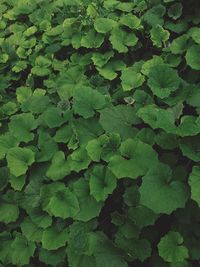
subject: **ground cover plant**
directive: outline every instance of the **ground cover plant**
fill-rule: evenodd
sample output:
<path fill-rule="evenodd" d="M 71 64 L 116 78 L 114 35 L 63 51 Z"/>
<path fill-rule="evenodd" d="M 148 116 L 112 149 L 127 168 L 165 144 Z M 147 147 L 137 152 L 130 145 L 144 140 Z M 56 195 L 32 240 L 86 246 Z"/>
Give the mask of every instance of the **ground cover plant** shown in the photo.
<path fill-rule="evenodd" d="M 200 4 L 198 0 L 134 0 L 130 1 L 108 0 L 0 0 L 0 203 L 0 267 L 15 266 L 101 267 L 200 267 L 200 59 Z"/>

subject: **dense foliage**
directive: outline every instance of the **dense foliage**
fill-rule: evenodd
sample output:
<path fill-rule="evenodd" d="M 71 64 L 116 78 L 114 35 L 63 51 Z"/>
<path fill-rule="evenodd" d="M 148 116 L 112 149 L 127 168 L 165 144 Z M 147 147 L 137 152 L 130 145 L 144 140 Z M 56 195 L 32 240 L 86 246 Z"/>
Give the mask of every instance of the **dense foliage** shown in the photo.
<path fill-rule="evenodd" d="M 200 267 L 200 81 L 200 4 L 198 0 L 126 0 L 0 0 L 0 99 L 1 103 L 0 126 L 0 266 L 117 267 Z"/>

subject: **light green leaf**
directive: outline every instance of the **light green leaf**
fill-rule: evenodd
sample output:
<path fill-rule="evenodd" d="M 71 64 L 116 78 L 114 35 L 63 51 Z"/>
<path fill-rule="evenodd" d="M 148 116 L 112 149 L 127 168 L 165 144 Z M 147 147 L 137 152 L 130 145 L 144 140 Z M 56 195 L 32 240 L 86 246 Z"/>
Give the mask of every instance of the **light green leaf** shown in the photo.
<path fill-rule="evenodd" d="M 83 36 L 81 40 L 81 46 L 88 48 L 97 48 L 101 46 L 104 40 L 104 35 L 100 33 L 97 33 L 93 30 L 91 30 Z"/>
<path fill-rule="evenodd" d="M 9 132 L 5 134 L 0 136 L 0 159 L 3 159 L 10 148 L 15 147 L 19 143 L 14 136 L 12 136 Z"/>
<path fill-rule="evenodd" d="M 170 46 L 170 49 L 173 54 L 182 54 L 187 50 L 188 46 L 188 39 L 189 39 L 188 35 L 185 34 L 185 35 L 180 36 L 173 40 Z"/>
<path fill-rule="evenodd" d="M 102 152 L 104 147 L 108 141 L 109 138 L 105 135 L 103 135 L 98 138 L 99 139 L 94 139 L 89 141 L 86 147 L 86 149 L 88 153 L 88 154 L 93 161 L 98 161 L 96 162 L 100 161 L 101 155 Z"/>
<path fill-rule="evenodd" d="M 17 176 L 11 175 L 10 174 L 9 180 L 10 184 L 13 189 L 17 191 L 21 191 L 23 187 L 25 184 L 26 180 L 26 176 L 24 175 L 16 177 Z"/>
<path fill-rule="evenodd" d="M 143 66 L 142 64 L 142 69 L 141 71 L 143 74 L 148 76 L 151 69 L 153 67 L 157 65 L 162 65 L 164 63 L 162 58 L 159 56 L 153 56 L 153 58 L 144 62 Z"/>
<path fill-rule="evenodd" d="M 192 38 L 197 44 L 200 44 L 200 27 L 193 27 L 189 30 L 189 34 Z"/>
<path fill-rule="evenodd" d="M 177 232 L 170 231 L 169 233 L 162 238 L 161 239 L 158 245 L 158 248 L 159 254 L 165 261 L 174 263 L 178 262 L 182 262 L 186 259 L 188 258 L 188 251 L 186 247 L 183 244 L 184 241 L 182 236 Z"/>
<path fill-rule="evenodd" d="M 193 69 L 196 70 L 200 70 L 200 60 L 199 56 L 200 50 L 200 45 L 194 45 L 190 47 L 187 51 L 185 56 L 187 64 Z"/>
<path fill-rule="evenodd" d="M 68 158 L 71 171 L 79 172 L 80 171 L 87 168 L 89 165 L 91 161 L 91 160 L 87 153 L 86 149 L 82 148 L 78 148 L 80 149 L 75 150 Z"/>
<path fill-rule="evenodd" d="M 105 79 L 112 80 L 116 78 L 117 76 L 117 72 L 125 68 L 125 65 L 123 61 L 119 60 L 112 60 L 110 61 L 102 67 L 97 67 L 97 69 L 100 75 L 104 77 Z"/>
<path fill-rule="evenodd" d="M 59 151 L 55 153 L 52 159 L 52 162 L 46 173 L 47 177 L 48 177 L 55 181 L 62 179 L 70 173 L 70 168 L 68 162 L 66 161 L 64 152 L 60 151 Z"/>
<path fill-rule="evenodd" d="M 121 16 L 119 21 L 121 24 L 126 26 L 130 28 L 131 29 L 139 29 L 141 26 L 141 20 L 136 16 L 132 14 L 129 14 Z"/>
<path fill-rule="evenodd" d="M 94 22 L 94 27 L 97 32 L 102 33 L 106 33 L 112 30 L 112 28 L 118 23 L 113 20 L 108 18 L 97 18 Z"/>
<path fill-rule="evenodd" d="M 12 174 L 17 177 L 22 175 L 26 173 L 28 169 L 28 167 L 34 163 L 34 154 L 31 149 L 26 148 L 16 147 L 9 149 L 9 150 L 6 157 L 7 159 L 8 167 L 10 170 L 11 174 Z"/>
<path fill-rule="evenodd" d="M 162 48 L 163 43 L 164 43 L 169 39 L 170 35 L 169 31 L 165 30 L 161 25 L 157 25 L 153 27 L 150 32 L 151 38 L 152 41 L 155 46 L 160 48 L 161 46 Z"/>
<path fill-rule="evenodd" d="M 125 91 L 129 91 L 136 88 L 140 86 L 144 83 L 145 80 L 143 75 L 141 73 L 137 73 L 137 72 L 133 70 L 133 68 L 129 67 L 131 68 L 127 68 L 123 70 L 122 69 L 122 73 L 120 78 L 122 83 L 123 90 Z"/>
<path fill-rule="evenodd" d="M 94 52 L 92 56 L 92 60 L 95 66 L 100 67 L 100 68 L 104 66 L 109 60 L 110 59 L 113 57 L 114 53 L 113 51 L 109 51 L 104 54 L 96 52 Z"/>
<path fill-rule="evenodd" d="M 128 47 L 133 47 L 137 44 L 138 40 L 137 36 L 133 33 L 129 33 L 119 28 L 114 28 L 111 33 L 111 35 L 109 39 L 113 47 L 113 49 L 117 50 L 120 53 L 125 53 L 128 51 Z"/>

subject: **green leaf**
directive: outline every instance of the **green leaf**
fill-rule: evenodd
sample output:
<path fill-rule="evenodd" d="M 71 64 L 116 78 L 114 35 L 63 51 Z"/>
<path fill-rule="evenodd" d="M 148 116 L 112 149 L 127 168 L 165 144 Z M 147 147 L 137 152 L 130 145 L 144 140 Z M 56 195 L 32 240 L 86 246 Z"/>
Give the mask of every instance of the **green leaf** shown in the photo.
<path fill-rule="evenodd" d="M 114 245 L 110 243 L 105 240 L 105 241 L 101 243 L 97 246 L 97 250 L 95 254 L 96 263 L 97 267 L 101 267 L 102 265 L 106 267 L 128 267 L 128 265 L 122 256 L 120 252 Z"/>
<path fill-rule="evenodd" d="M 59 217 L 64 219 L 72 217 L 70 218 L 72 218 L 76 216 L 76 215 L 79 211 L 80 210 L 78 201 L 75 195 L 67 188 L 60 190 L 57 192 L 51 197 L 46 209 L 50 215 L 54 215 L 55 217 Z"/>
<path fill-rule="evenodd" d="M 200 93 L 198 89 L 198 85 L 193 85 L 192 88 L 190 84 L 190 90 L 188 95 L 187 96 L 186 102 L 193 107 L 199 107 L 200 105 Z"/>
<path fill-rule="evenodd" d="M 24 237 L 25 235 L 25 237 L 28 241 L 39 242 L 41 241 L 42 237 L 43 229 L 38 227 L 37 225 L 32 222 L 29 218 L 26 218 L 21 224 L 21 230 Z"/>
<path fill-rule="evenodd" d="M 66 250 L 62 248 L 54 251 L 49 251 L 42 248 L 41 248 L 39 252 L 39 259 L 41 262 L 51 266 L 58 266 L 60 264 L 64 264 L 66 255 L 65 251 Z"/>
<path fill-rule="evenodd" d="M 98 216 L 101 210 L 103 203 L 104 202 L 97 202 L 93 196 L 91 196 L 90 191 L 89 185 L 88 181 L 87 181 L 83 179 L 80 179 L 74 183 L 73 186 L 73 190 L 78 199 L 80 208 L 80 211 L 76 214 L 75 219 L 81 221 L 85 222 L 89 221 L 94 218 Z"/>
<path fill-rule="evenodd" d="M 151 256 L 151 247 L 149 241 L 145 240 L 147 239 L 143 239 L 137 240 L 138 239 L 128 238 L 128 239 L 122 236 L 119 236 L 116 240 L 118 246 L 122 249 L 123 249 L 129 260 L 134 261 L 132 260 L 138 259 L 142 262 L 143 262 L 148 258 Z"/>
<path fill-rule="evenodd" d="M 129 33 L 119 28 L 114 28 L 111 33 L 111 35 L 109 39 L 113 47 L 113 49 L 117 50 L 120 53 L 125 53 L 128 51 L 128 47 L 133 47 L 137 44 L 138 40 L 137 36 L 133 33 Z"/>
<path fill-rule="evenodd" d="M 73 105 L 75 113 L 76 113 L 82 116 L 87 119 L 93 116 L 94 116 L 96 110 L 101 110 L 105 105 L 105 97 L 100 93 L 96 90 L 89 87 L 80 87 L 75 90 L 73 97 L 74 100 Z"/>
<path fill-rule="evenodd" d="M 34 208 L 30 210 L 29 211 L 29 215 L 31 219 L 32 222 L 40 228 L 46 229 L 47 227 L 51 226 L 52 222 L 52 216 L 51 218 L 48 214 L 41 210 L 41 208 Z"/>
<path fill-rule="evenodd" d="M 17 177 L 13 175 L 10 175 L 9 181 L 12 188 L 17 191 L 21 191 L 25 184 L 26 180 L 26 176 L 24 175 Z"/>
<path fill-rule="evenodd" d="M 189 183 L 191 190 L 191 198 L 198 203 L 199 208 L 200 206 L 200 195 L 199 191 L 200 183 L 200 167 L 196 166 L 194 166 L 192 170 L 192 172 L 189 177 Z"/>
<path fill-rule="evenodd" d="M 11 234 L 11 233 L 5 231 L 1 231 L 0 236 L 0 257 L 1 261 L 4 265 L 8 265 L 6 264 L 11 263 L 11 245 L 13 240 Z M 5 267 L 2 265 L 2 266 L 0 265 L 1 267 Z"/>
<path fill-rule="evenodd" d="M 173 54 L 182 54 L 187 50 L 188 46 L 188 35 L 185 34 L 185 35 L 180 36 L 173 40 L 170 46 L 170 49 Z"/>
<path fill-rule="evenodd" d="M 163 43 L 164 43 L 169 39 L 170 35 L 169 31 L 165 30 L 162 26 L 158 25 L 157 25 L 153 27 L 150 32 L 151 38 L 152 41 L 155 46 L 160 48 L 161 46 L 162 48 Z"/>
<path fill-rule="evenodd" d="M 44 120 L 46 124 L 49 128 L 52 128 L 59 127 L 70 119 L 71 115 L 70 111 L 67 111 L 63 112 L 60 108 L 56 107 L 49 107 L 43 114 Z"/>
<path fill-rule="evenodd" d="M 5 223 L 6 224 L 13 222 L 14 222 L 18 219 L 19 215 L 19 209 L 15 204 L 3 203 L 3 201 L 0 205 L 0 221 Z"/>
<path fill-rule="evenodd" d="M 187 51 L 185 56 L 187 64 L 193 69 L 196 70 L 200 70 L 200 60 L 198 54 L 199 56 L 200 50 L 200 45 L 194 45 L 190 47 Z"/>
<path fill-rule="evenodd" d="M 5 134 L 0 136 L 0 159 L 3 159 L 7 153 L 10 148 L 15 147 L 19 143 L 14 136 L 12 136 L 9 132 Z"/>
<path fill-rule="evenodd" d="M 21 114 L 12 116 L 9 125 L 9 130 L 12 135 L 19 141 L 28 142 L 34 139 L 34 134 L 30 132 L 35 129 L 36 129 L 37 125 L 37 123 L 32 114 L 30 113 L 23 113 Z"/>
<path fill-rule="evenodd" d="M 98 201 L 105 201 L 109 194 L 111 194 L 116 187 L 117 183 L 116 182 L 116 178 L 109 169 L 108 169 L 104 166 L 96 165 L 93 169 L 90 175 L 90 181 L 89 179 L 90 188 L 90 192 L 93 197 Z"/>
<path fill-rule="evenodd" d="M 44 249 L 51 250 L 56 250 L 62 247 L 64 247 L 68 239 L 68 230 L 66 229 L 59 229 L 54 226 L 52 226 L 44 230 L 42 237 L 42 246 Z"/>
<path fill-rule="evenodd" d="M 137 72 L 133 70 L 133 68 L 129 67 L 131 68 L 127 68 L 123 70 L 122 69 L 122 74 L 120 78 L 122 83 L 123 90 L 125 91 L 129 91 L 136 88 L 140 86 L 144 83 L 145 80 L 143 75 L 141 73 L 137 73 Z"/>
<path fill-rule="evenodd" d="M 50 100 L 48 96 L 38 95 L 32 95 L 24 101 L 23 102 L 21 105 L 22 110 L 25 112 L 29 111 L 30 112 L 34 114 L 39 114 L 44 112 L 50 105 Z"/>
<path fill-rule="evenodd" d="M 132 14 L 128 14 L 121 16 L 119 21 L 121 24 L 126 26 L 130 28 L 131 29 L 139 29 L 141 26 L 141 20 L 136 16 Z"/>
<path fill-rule="evenodd" d="M 138 110 L 137 115 L 146 123 L 150 125 L 153 129 L 160 128 L 164 129 L 167 132 L 175 131 L 175 129 L 176 129 L 174 124 L 175 120 L 172 112 L 169 112 L 166 110 L 158 108 L 154 105 L 148 105 L 144 107 L 143 107 Z M 164 117 L 164 121 L 163 119 Z"/>
<path fill-rule="evenodd" d="M 61 127 L 56 131 L 55 137 L 54 135 L 53 139 L 58 143 L 67 143 L 69 142 L 71 137 L 73 133 L 72 127 L 69 125 L 65 125 Z"/>
<path fill-rule="evenodd" d="M 157 163 L 157 155 L 155 151 L 153 150 L 151 146 L 142 142 L 138 139 L 128 139 L 122 143 L 120 149 L 120 154 L 122 155 L 117 155 L 110 158 L 108 167 L 114 174 L 117 178 L 123 178 L 128 177 L 133 179 L 137 179 L 140 176 L 145 175 L 150 168 L 156 163 Z M 144 162 L 142 159 L 144 154 L 146 158 Z"/>
<path fill-rule="evenodd" d="M 9 178 L 9 172 L 7 168 L 8 167 L 1 167 L 0 170 L 0 191 L 1 191 L 7 186 Z"/>
<path fill-rule="evenodd" d="M 112 30 L 113 27 L 117 24 L 114 20 L 107 18 L 97 18 L 94 22 L 94 27 L 97 32 L 102 33 L 106 33 Z"/>
<path fill-rule="evenodd" d="M 124 69 L 125 65 L 123 61 L 119 60 L 112 60 L 110 61 L 102 67 L 97 67 L 97 69 L 100 75 L 104 77 L 105 79 L 112 80 L 116 78 L 117 76 L 117 71 L 119 71 L 123 69 Z"/>
<path fill-rule="evenodd" d="M 28 264 L 29 264 L 31 256 L 32 257 L 33 257 L 36 247 L 34 242 L 29 241 L 25 239 L 22 235 L 18 234 L 15 238 L 11 245 L 11 252 L 12 264 L 14 264 L 16 266 L 22 266 Z"/>
<path fill-rule="evenodd" d="M 112 133 L 108 135 L 109 138 L 107 142 L 104 144 L 103 149 L 101 153 L 101 157 L 104 161 L 108 162 L 111 157 L 116 154 L 119 154 L 119 151 L 118 151 L 121 141 L 121 139 L 119 135 L 120 134 Z"/>
<path fill-rule="evenodd" d="M 142 228 L 147 226 L 150 225 L 154 225 L 155 222 L 158 217 L 152 210 L 144 206 L 139 205 L 139 206 L 134 207 L 130 207 L 128 211 L 128 217 L 139 227 L 137 228 Z"/>
<path fill-rule="evenodd" d="M 159 163 L 149 170 L 149 172 L 143 177 L 143 181 L 139 191 L 141 196 L 140 203 L 145 206 L 153 210 L 157 214 L 161 213 L 170 214 L 175 210 L 179 208 L 184 208 L 189 195 L 188 189 L 186 185 L 181 182 L 177 180 L 172 180 L 172 171 L 169 166 L 162 163 Z"/>
<path fill-rule="evenodd" d="M 88 154 L 93 161 L 98 161 L 96 162 L 100 161 L 101 155 L 102 152 L 104 147 L 108 141 L 108 137 L 105 135 L 103 135 L 98 138 L 99 139 L 94 139 L 89 141 L 86 147 L 86 149 L 88 153 Z"/>
<path fill-rule="evenodd" d="M 16 113 L 16 112 L 18 109 L 16 103 L 9 101 L 11 102 L 8 102 L 2 106 L 2 109 L 1 109 L 4 114 L 9 116 L 15 113 Z"/>
<path fill-rule="evenodd" d="M 135 130 L 132 126 L 136 121 L 137 123 L 137 118 L 135 114 L 135 110 L 133 107 L 122 105 L 119 105 L 115 106 L 103 109 L 100 113 L 100 123 L 105 131 L 108 133 L 119 133 L 123 138 L 127 138 L 135 135 Z"/>
<path fill-rule="evenodd" d="M 199 142 L 200 140 L 200 136 L 198 135 L 191 137 L 186 137 L 181 139 L 179 144 L 180 146 L 181 152 L 182 150 L 183 155 L 196 162 L 199 162 L 200 160 L 200 146 Z"/>
<path fill-rule="evenodd" d="M 148 8 L 146 12 L 144 13 L 143 18 L 149 25 L 154 26 L 159 25 L 163 25 L 164 21 L 162 17 L 163 17 L 166 11 L 166 7 L 163 5 L 159 4 L 157 5 L 152 5 L 152 8 Z"/>
<path fill-rule="evenodd" d="M 193 27 L 189 30 L 189 34 L 192 38 L 197 44 L 200 44 L 200 28 L 198 27 Z"/>
<path fill-rule="evenodd" d="M 183 137 L 186 136 L 193 136 L 197 135 L 200 131 L 199 132 L 200 126 L 200 122 L 198 118 L 198 117 L 187 115 L 181 117 L 180 124 L 178 128 L 177 133 L 178 134 Z"/>
<path fill-rule="evenodd" d="M 170 7 L 168 10 L 168 16 L 174 19 L 175 20 L 176 20 L 181 16 L 183 7 L 181 3 L 176 3 L 171 6 Z"/>
<path fill-rule="evenodd" d="M 163 63 L 164 63 L 162 58 L 159 56 L 153 56 L 153 58 L 144 62 L 143 66 L 142 64 L 142 68 L 141 72 L 145 75 L 149 76 L 149 71 L 150 73 L 151 68 L 157 65 L 163 65 Z"/>
<path fill-rule="evenodd" d="M 26 173 L 28 169 L 28 167 L 34 163 L 34 154 L 31 149 L 26 148 L 16 147 L 9 149 L 9 150 L 6 157 L 7 159 L 8 167 L 10 170 L 11 174 L 12 174 L 17 177 L 22 175 Z"/>
<path fill-rule="evenodd" d="M 162 99 L 167 97 L 173 92 L 177 90 L 180 84 L 180 79 L 177 73 L 177 71 L 171 68 L 166 65 L 157 65 L 153 67 L 152 67 L 149 73 L 148 85 L 152 91 L 155 95 Z"/>
<path fill-rule="evenodd" d="M 55 141 L 51 137 L 48 133 L 48 132 L 43 129 L 44 130 L 38 131 L 38 135 L 39 135 L 37 147 L 38 147 L 38 151 L 36 151 L 36 161 L 39 162 L 44 162 L 52 159 L 53 155 L 57 152 L 58 148 L 58 147 Z"/>
<path fill-rule="evenodd" d="M 92 56 L 92 60 L 95 66 L 100 67 L 100 68 L 104 66 L 109 60 L 110 59 L 113 57 L 114 53 L 113 51 L 109 51 L 104 54 L 99 53 L 95 52 L 94 52 Z"/>
<path fill-rule="evenodd" d="M 93 30 L 91 30 L 83 36 L 81 40 L 81 46 L 88 48 L 99 48 L 102 44 L 104 40 L 104 35 L 100 33 L 97 33 Z"/>
<path fill-rule="evenodd" d="M 134 3 L 125 2 L 113 1 L 113 5 L 115 2 L 116 6 L 116 9 L 120 10 L 124 12 L 131 12 L 133 10 L 134 4 Z M 112 2 L 111 0 L 111 2 L 110 5 Z"/>
<path fill-rule="evenodd" d="M 35 65 L 31 70 L 32 74 L 36 75 L 41 77 L 49 75 L 51 72 L 50 67 L 52 63 L 51 60 L 46 57 L 42 56 L 38 56 L 35 60 Z"/>
<path fill-rule="evenodd" d="M 182 236 L 177 232 L 170 231 L 169 233 L 162 238 L 161 239 L 158 245 L 159 254 L 165 261 L 174 263 L 178 262 L 182 262 L 186 259 L 188 258 L 188 251 L 186 247 L 183 244 L 184 241 Z"/>
<path fill-rule="evenodd" d="M 80 149 L 75 150 L 68 158 L 71 171 L 79 172 L 80 171 L 86 169 L 89 165 L 91 161 L 91 160 L 87 153 L 86 149 L 82 148 L 78 148 Z"/>
<path fill-rule="evenodd" d="M 65 154 L 61 151 L 59 151 L 55 153 L 52 159 L 52 162 L 50 166 L 47 171 L 46 176 L 55 181 L 62 179 L 70 173 L 70 168 L 68 163 L 65 159 Z"/>
<path fill-rule="evenodd" d="M 95 258 L 92 255 L 95 249 L 96 245 L 96 234 L 91 232 L 91 231 L 94 227 L 94 222 L 91 221 L 87 223 L 74 222 L 70 227 L 70 229 L 69 240 L 67 250 L 68 261 L 71 266 L 76 267 L 82 267 L 87 266 L 91 267 L 96 266 Z"/>

